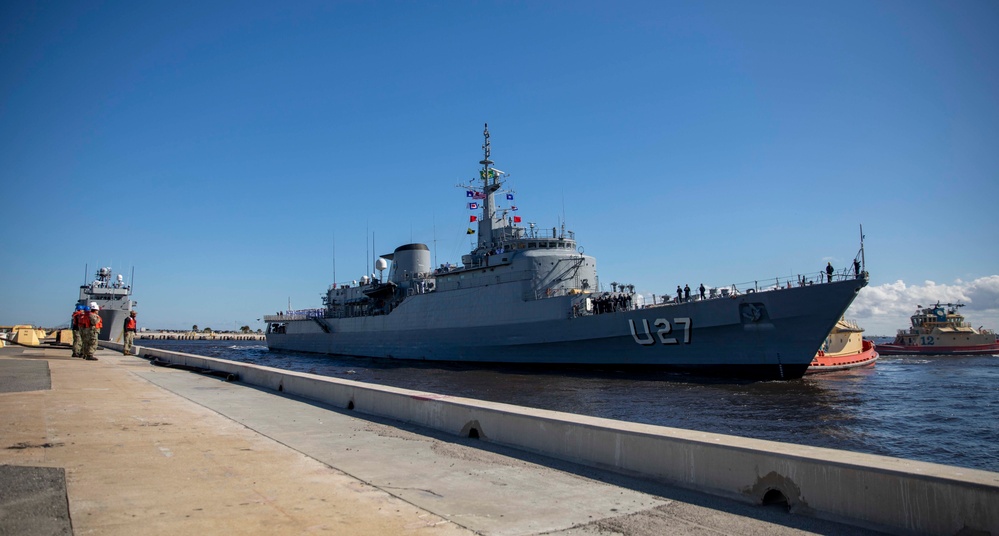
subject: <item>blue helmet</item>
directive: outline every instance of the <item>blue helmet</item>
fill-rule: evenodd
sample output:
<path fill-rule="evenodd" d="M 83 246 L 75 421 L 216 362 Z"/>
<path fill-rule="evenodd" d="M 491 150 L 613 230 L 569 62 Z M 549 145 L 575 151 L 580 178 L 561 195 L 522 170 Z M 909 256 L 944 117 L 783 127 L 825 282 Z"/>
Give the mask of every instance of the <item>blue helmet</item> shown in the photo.
<path fill-rule="evenodd" d="M 88 306 L 83 306 L 83 310 L 87 312 L 91 311 L 90 310 L 90 307 Z"/>
<path fill-rule="evenodd" d="M 83 309 L 81 308 L 84 307 L 80 304 L 77 304 L 75 309 L 78 311 Z"/>

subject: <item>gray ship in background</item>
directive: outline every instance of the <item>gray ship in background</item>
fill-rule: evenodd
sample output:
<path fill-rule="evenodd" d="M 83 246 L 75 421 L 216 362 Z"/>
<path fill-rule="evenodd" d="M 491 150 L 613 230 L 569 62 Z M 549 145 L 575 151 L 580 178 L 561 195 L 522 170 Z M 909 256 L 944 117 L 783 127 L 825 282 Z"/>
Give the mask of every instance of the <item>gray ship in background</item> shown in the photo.
<path fill-rule="evenodd" d="M 103 267 L 98 270 L 93 281 L 81 286 L 78 303 L 89 306 L 95 302 L 99 307 L 99 314 L 102 320 L 102 328 L 98 336 L 99 340 L 120 341 L 124 327 L 123 323 L 136 303 L 131 300 L 131 285 L 124 285 L 122 274 L 115 276 L 110 267 Z"/>
<path fill-rule="evenodd" d="M 642 369 L 679 369 L 714 375 L 759 379 L 793 379 L 802 377 L 822 343 L 868 280 L 868 272 L 858 269 L 863 259 L 862 245 L 855 270 L 812 281 L 803 277 L 764 289 L 755 284 L 711 289 L 710 295 L 647 305 L 631 286 L 612 284 L 613 291 L 601 292 L 594 258 L 584 254 L 572 231 L 521 226 L 511 208 L 500 208 L 506 174 L 493 167 L 487 125 L 478 182 L 466 186 L 471 208 L 482 210 L 477 218 L 477 245 L 456 264 L 432 265 L 429 247 L 419 243 L 403 245 L 376 260 L 377 273 L 347 284 L 332 284 L 323 297 L 324 307 L 265 315 L 269 349 L 393 359 L 474 363 L 585 367 L 613 370 Z"/>

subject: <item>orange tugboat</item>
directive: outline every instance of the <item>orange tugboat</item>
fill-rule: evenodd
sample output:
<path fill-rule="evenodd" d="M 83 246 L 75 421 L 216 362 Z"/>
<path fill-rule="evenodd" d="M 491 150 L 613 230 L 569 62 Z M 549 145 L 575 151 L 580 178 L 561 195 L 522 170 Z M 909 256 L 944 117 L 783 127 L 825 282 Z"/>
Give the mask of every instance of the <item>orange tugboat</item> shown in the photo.
<path fill-rule="evenodd" d="M 827 338 L 822 347 L 817 353 L 806 372 L 808 374 L 836 371 L 860 367 L 873 366 L 879 356 L 872 341 L 864 340 L 862 336 L 863 330 L 855 322 L 840 319 Z"/>
<path fill-rule="evenodd" d="M 957 310 L 965 304 L 938 304 L 925 308 L 917 304 L 917 311 L 911 317 L 911 328 L 899 330 L 893 343 L 878 346 L 879 351 L 885 355 L 978 355 L 999 354 L 999 342 L 993 329 L 973 328 Z"/>

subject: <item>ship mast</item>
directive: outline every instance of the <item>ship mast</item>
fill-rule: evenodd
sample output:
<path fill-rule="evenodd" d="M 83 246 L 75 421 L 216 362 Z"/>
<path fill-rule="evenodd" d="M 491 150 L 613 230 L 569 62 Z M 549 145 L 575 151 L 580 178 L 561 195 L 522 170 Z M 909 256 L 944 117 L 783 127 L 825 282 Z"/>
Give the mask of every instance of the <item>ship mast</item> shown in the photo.
<path fill-rule="evenodd" d="M 494 246 L 493 232 L 495 224 L 495 211 L 494 194 L 501 186 L 498 173 L 491 166 L 495 163 L 490 159 L 491 153 L 490 136 L 487 122 L 484 126 L 484 143 L 482 147 L 485 157 L 479 162 L 482 166 L 480 173 L 480 180 L 482 180 L 482 191 L 484 195 L 482 217 L 479 223 L 479 248 L 488 248 Z"/>
<path fill-rule="evenodd" d="M 863 270 L 866 271 L 866 260 L 864 254 L 864 242 L 865 236 L 863 230 L 862 224 L 860 224 L 860 249 L 861 265 Z"/>

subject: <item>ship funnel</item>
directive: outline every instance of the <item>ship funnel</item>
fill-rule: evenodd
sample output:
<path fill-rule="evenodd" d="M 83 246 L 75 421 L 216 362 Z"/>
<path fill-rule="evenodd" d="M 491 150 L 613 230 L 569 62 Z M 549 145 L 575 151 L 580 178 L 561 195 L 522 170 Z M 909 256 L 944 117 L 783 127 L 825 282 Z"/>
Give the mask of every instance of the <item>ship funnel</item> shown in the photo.
<path fill-rule="evenodd" d="M 410 278 L 415 274 L 423 274 L 431 271 L 431 260 L 429 248 L 424 244 L 410 244 L 397 247 L 392 256 L 392 265 L 389 277 L 390 281 L 398 284 L 403 282 Z"/>

